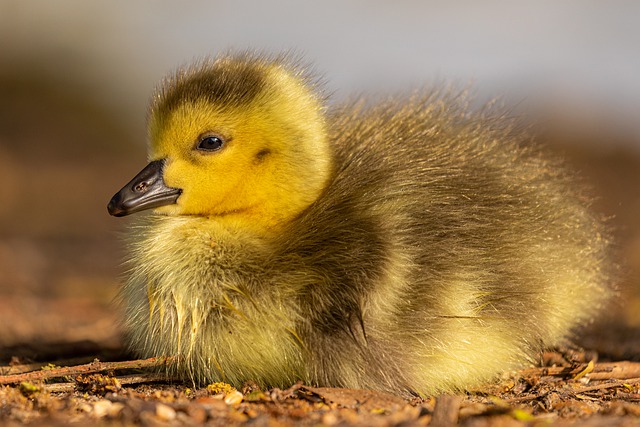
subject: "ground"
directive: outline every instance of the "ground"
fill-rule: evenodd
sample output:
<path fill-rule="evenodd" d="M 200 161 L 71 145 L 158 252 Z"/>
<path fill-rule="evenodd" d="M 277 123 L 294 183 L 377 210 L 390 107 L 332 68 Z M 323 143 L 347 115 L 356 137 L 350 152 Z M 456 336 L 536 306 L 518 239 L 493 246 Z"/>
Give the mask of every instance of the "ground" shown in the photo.
<path fill-rule="evenodd" d="M 100 421 L 105 425 L 205 425 L 220 426 L 246 424 L 276 426 L 306 425 L 415 426 L 423 425 L 440 426 L 454 425 L 473 426 L 496 425 L 504 426 L 547 425 L 552 422 L 562 425 L 640 425 L 640 362 L 593 363 L 594 353 L 567 351 L 562 353 L 548 352 L 543 355 L 542 366 L 507 374 L 497 383 L 462 394 L 407 399 L 375 391 L 310 387 L 298 383 L 286 390 L 262 390 L 248 383 L 241 391 L 223 383 L 216 383 L 199 389 L 185 383 L 168 381 L 159 375 L 130 366 L 168 363 L 156 360 L 129 362 L 94 362 L 78 365 L 79 359 L 73 360 L 73 368 L 63 368 L 50 364 L 21 364 L 16 360 L 2 371 L 0 382 L 13 383 L 0 389 L 0 419 L 8 425 L 26 423 L 41 425 L 91 424 Z M 56 379 L 43 380 L 44 376 Z"/>
<path fill-rule="evenodd" d="M 609 217 L 617 242 L 620 271 L 620 295 L 610 312 L 575 339 L 574 346 L 541 355 L 540 366 L 509 373 L 493 385 L 458 395 L 407 399 L 363 390 L 321 389 L 298 384 L 287 390 L 259 390 L 249 384 L 237 391 L 222 384 L 197 389 L 186 383 L 168 381 L 142 366 L 168 363 L 163 361 L 124 363 L 133 358 L 123 350 L 118 321 L 120 314 L 114 301 L 123 272 L 121 234 L 128 219 L 109 218 L 105 209 L 109 198 L 145 164 L 143 137 L 121 127 L 118 120 L 96 109 L 87 99 L 22 75 L 0 77 L 0 245 L 0 385 L 0 417 L 0 423 L 43 425 L 93 424 L 158 425 L 227 425 L 249 423 L 256 425 L 470 425 L 546 425 L 551 421 L 560 425 L 640 425 L 640 306 L 640 154 L 622 144 L 631 136 L 604 131 L 572 132 L 553 130 L 548 136 L 550 150 L 557 152 L 590 183 L 597 198 L 594 208 Z M 605 138 L 607 144 L 591 144 Z"/>

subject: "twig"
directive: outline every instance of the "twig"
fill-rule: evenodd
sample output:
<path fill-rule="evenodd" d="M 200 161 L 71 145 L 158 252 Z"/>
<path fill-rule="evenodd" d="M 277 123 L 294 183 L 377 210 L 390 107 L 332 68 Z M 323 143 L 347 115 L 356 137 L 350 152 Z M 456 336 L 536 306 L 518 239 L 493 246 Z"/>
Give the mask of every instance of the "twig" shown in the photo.
<path fill-rule="evenodd" d="M 582 387 L 571 391 L 572 393 L 577 394 L 591 391 L 595 391 L 624 386 L 625 385 L 630 385 L 640 383 L 640 378 L 632 378 L 634 379 L 617 380 L 614 382 L 604 383 L 591 386 Z"/>
<path fill-rule="evenodd" d="M 90 373 L 113 370 L 132 369 L 138 369 L 152 367 L 165 366 L 173 362 L 174 358 L 170 357 L 162 357 L 158 358 L 153 358 L 129 361 L 107 362 L 101 362 L 97 359 L 88 364 L 57 368 L 37 371 L 13 375 L 8 375 L 0 376 L 0 385 L 19 383 L 25 381 L 42 381 L 48 379 Z"/>
<path fill-rule="evenodd" d="M 563 391 L 567 391 L 574 395 L 592 391 L 597 391 L 620 387 L 627 385 L 637 384 L 640 383 L 640 378 L 633 378 L 629 379 L 614 379 L 614 382 L 610 382 L 577 388 L 564 388 Z M 530 401 L 537 400 L 544 397 L 550 393 L 559 390 L 558 388 L 553 390 L 546 390 L 536 394 L 504 399 L 507 403 L 524 403 Z"/>
<path fill-rule="evenodd" d="M 67 382 L 63 383 L 59 383 L 47 384 L 43 387 L 46 391 L 55 393 L 72 392 L 75 390 L 75 383 L 70 382 Z"/>
<path fill-rule="evenodd" d="M 595 380 L 620 379 L 636 378 L 640 376 L 640 363 L 636 362 L 622 361 L 623 362 L 603 363 L 596 363 L 593 371 L 585 375 L 588 379 Z M 545 367 L 525 369 L 518 372 L 523 376 L 542 376 L 565 377 L 572 377 L 584 370 L 587 364 L 582 364 L 577 367 Z"/>
<path fill-rule="evenodd" d="M 40 362 L 24 364 L 20 364 L 5 366 L 0 366 L 0 376 L 12 375 L 24 373 L 42 369 L 42 368 L 50 365 L 57 366 L 68 366 L 88 363 L 95 359 L 95 357 L 79 357 L 68 359 L 58 360 L 50 362 Z"/>
<path fill-rule="evenodd" d="M 176 378 L 168 377 L 162 374 L 147 373 L 147 374 L 138 375 L 134 375 L 118 376 L 116 377 L 120 383 L 120 384 L 125 385 L 137 384 L 155 382 L 165 382 L 180 381 Z"/>
<path fill-rule="evenodd" d="M 505 402 L 510 403 L 523 403 L 539 399 L 546 396 L 552 392 L 554 390 L 547 390 L 536 394 L 503 399 Z"/>
<path fill-rule="evenodd" d="M 150 374 L 117 376 L 115 377 L 121 385 L 125 385 L 140 384 L 156 382 L 172 381 L 172 378 L 168 378 L 164 375 L 149 373 Z M 50 392 L 67 392 L 74 391 L 76 387 L 76 382 L 66 382 L 64 383 L 59 383 L 45 384 L 44 389 Z"/>
<path fill-rule="evenodd" d="M 640 377 L 640 363 L 627 361 L 620 361 L 622 362 L 596 364 L 594 371 L 588 374 L 587 377 L 592 380 L 617 379 L 627 379 Z"/>

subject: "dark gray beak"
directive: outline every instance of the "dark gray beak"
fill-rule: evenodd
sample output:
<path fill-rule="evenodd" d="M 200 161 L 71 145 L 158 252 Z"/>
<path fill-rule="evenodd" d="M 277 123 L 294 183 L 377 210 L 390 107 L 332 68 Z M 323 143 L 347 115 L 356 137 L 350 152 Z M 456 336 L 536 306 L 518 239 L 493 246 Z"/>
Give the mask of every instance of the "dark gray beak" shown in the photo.
<path fill-rule="evenodd" d="M 164 160 L 158 160 L 150 163 L 137 175 L 117 193 L 113 197 L 110 201 L 107 208 L 111 215 L 119 217 L 145 210 L 176 203 L 176 202 L 182 191 L 182 190 L 166 186 L 163 180 L 163 172 Z"/>

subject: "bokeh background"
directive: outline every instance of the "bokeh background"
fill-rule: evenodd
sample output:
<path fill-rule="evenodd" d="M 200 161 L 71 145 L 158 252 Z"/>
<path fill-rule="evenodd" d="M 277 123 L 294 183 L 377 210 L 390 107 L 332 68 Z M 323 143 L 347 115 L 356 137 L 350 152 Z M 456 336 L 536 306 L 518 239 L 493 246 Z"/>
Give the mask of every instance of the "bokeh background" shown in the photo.
<path fill-rule="evenodd" d="M 387 94 L 424 86 L 450 84 L 472 88 L 480 101 L 498 97 L 517 115 L 536 122 L 542 139 L 586 178 L 598 199 L 594 207 L 612 219 L 619 250 L 621 298 L 605 320 L 581 341 L 612 358 L 640 358 L 640 77 L 640 2 L 630 1 L 539 0 L 535 2 L 485 1 L 389 1 L 375 0 L 306 2 L 294 1 L 130 1 L 88 2 L 84 0 L 0 0 L 0 361 L 12 357 L 41 358 L 89 354 L 120 347 L 117 306 L 113 303 L 123 271 L 120 263 L 124 255 L 120 238 L 129 219 L 109 218 L 105 207 L 112 194 L 145 165 L 145 107 L 157 81 L 181 63 L 229 49 L 291 50 L 303 55 L 326 80 L 332 103 L 357 93 Z"/>

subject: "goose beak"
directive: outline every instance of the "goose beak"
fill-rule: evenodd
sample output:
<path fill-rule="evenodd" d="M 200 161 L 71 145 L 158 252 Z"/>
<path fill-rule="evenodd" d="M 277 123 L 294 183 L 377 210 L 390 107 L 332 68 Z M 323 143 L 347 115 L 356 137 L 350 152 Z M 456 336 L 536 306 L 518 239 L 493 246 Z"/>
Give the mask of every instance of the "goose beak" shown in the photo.
<path fill-rule="evenodd" d="M 107 207 L 110 215 L 118 217 L 124 216 L 141 211 L 175 203 L 183 190 L 166 186 L 163 180 L 163 168 L 165 161 L 164 159 L 151 162 L 116 194 L 112 198 Z"/>

